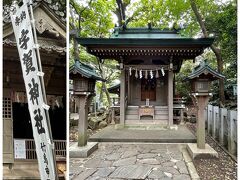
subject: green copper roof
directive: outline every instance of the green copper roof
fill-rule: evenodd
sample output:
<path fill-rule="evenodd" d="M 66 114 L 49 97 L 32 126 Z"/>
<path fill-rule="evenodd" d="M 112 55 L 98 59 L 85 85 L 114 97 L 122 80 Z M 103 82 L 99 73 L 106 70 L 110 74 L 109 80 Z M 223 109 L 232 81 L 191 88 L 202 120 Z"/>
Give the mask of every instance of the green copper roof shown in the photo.
<path fill-rule="evenodd" d="M 117 39 L 125 38 L 129 38 L 148 39 L 163 39 L 180 38 L 184 38 L 182 37 L 181 37 L 178 31 L 174 30 L 170 30 L 166 29 L 162 30 L 158 29 L 140 28 L 133 28 L 127 29 L 115 28 L 113 33 L 111 37 L 109 38 L 119 38 Z"/>
<path fill-rule="evenodd" d="M 200 78 L 202 76 L 203 78 L 203 76 L 207 77 L 211 80 L 224 79 L 225 77 L 225 76 L 212 69 L 207 63 L 205 59 L 204 61 L 201 62 L 198 66 L 194 68 L 193 72 L 185 79 L 187 80 L 191 80 L 196 78 Z"/>
<path fill-rule="evenodd" d="M 74 74 L 78 73 L 82 75 L 87 78 L 96 80 L 105 81 L 105 80 L 96 74 L 95 70 L 91 67 L 85 64 L 84 64 L 78 60 L 75 60 L 75 62 L 70 68 L 69 72 L 70 74 Z"/>
<path fill-rule="evenodd" d="M 213 42 L 215 38 L 197 38 L 183 37 L 175 30 L 164 30 L 149 28 L 129 28 L 123 29 L 119 28 L 115 28 L 114 32 L 110 38 L 77 38 L 78 43 L 85 47 L 86 47 L 88 53 L 89 53 L 103 59 L 115 59 L 119 61 L 124 57 L 124 61 L 131 58 L 136 57 L 142 56 L 159 57 L 165 57 L 172 56 L 177 57 L 179 61 L 186 59 L 193 59 L 199 55 L 202 54 L 204 49 L 209 47 Z"/>
<path fill-rule="evenodd" d="M 190 38 L 163 38 L 153 39 L 141 38 L 143 39 L 135 38 L 108 38 L 110 39 L 104 38 L 77 38 L 78 43 L 86 47 L 90 46 L 99 47 L 113 45 L 114 47 L 125 46 L 132 46 L 137 47 L 148 46 L 153 47 L 151 46 L 162 47 L 166 47 L 164 46 L 173 47 L 177 47 L 179 46 L 183 47 L 196 46 L 207 47 L 211 45 L 215 39 L 211 38 L 200 38 L 196 39 Z"/>
<path fill-rule="evenodd" d="M 119 46 L 159 46 L 157 47 L 164 46 L 185 46 L 185 47 L 193 45 L 200 45 L 204 47 L 207 47 L 213 43 L 214 39 L 215 38 L 194 38 L 184 37 L 180 36 L 179 32 L 175 30 L 166 30 L 142 28 L 131 28 L 127 29 L 115 28 L 113 33 L 111 37 L 109 38 L 77 38 L 78 43 L 82 45 L 87 47 L 90 46 L 106 46 L 110 45 Z"/>

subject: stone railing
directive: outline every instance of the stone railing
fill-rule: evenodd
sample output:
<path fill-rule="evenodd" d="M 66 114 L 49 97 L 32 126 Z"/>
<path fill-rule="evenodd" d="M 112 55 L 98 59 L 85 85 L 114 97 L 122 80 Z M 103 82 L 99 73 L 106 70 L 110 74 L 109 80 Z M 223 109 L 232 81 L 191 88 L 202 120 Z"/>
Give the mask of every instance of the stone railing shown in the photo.
<path fill-rule="evenodd" d="M 228 150 L 228 152 L 234 156 L 237 156 L 237 111 L 229 110 L 225 108 L 220 108 L 217 106 L 208 105 L 206 109 L 205 110 L 205 118 L 206 122 L 207 132 L 224 147 Z"/>

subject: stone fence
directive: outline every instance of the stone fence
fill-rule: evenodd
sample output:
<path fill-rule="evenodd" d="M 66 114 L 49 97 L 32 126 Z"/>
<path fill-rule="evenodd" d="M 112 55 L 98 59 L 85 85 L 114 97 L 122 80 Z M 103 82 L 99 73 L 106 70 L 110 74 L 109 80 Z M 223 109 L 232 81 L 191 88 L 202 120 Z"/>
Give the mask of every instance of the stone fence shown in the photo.
<path fill-rule="evenodd" d="M 205 120 L 206 122 L 207 132 L 224 147 L 228 149 L 229 153 L 235 156 L 236 158 L 237 154 L 237 111 L 229 110 L 225 108 L 220 108 L 217 106 L 208 105 L 205 110 Z"/>

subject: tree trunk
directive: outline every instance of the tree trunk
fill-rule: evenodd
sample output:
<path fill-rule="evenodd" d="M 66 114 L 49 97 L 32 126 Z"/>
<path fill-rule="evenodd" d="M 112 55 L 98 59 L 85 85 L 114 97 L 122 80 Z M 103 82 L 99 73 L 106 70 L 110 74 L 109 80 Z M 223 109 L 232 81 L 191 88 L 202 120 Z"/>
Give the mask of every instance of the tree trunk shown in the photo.
<path fill-rule="evenodd" d="M 99 101 L 102 102 L 103 102 L 103 84 L 101 84 L 100 94 L 99 97 Z"/>
<path fill-rule="evenodd" d="M 108 107 L 112 106 L 111 105 L 111 102 L 110 95 L 108 91 L 106 86 L 106 82 L 102 82 L 102 84 L 104 89 L 105 95 L 106 93 L 108 103 Z"/>
<path fill-rule="evenodd" d="M 196 4 L 195 0 L 190 0 L 191 7 L 201 28 L 203 34 L 206 38 L 208 37 L 208 33 L 204 22 L 202 18 L 200 13 L 199 12 L 197 7 Z M 217 59 L 218 69 L 219 73 L 222 73 L 223 71 L 223 62 L 221 54 L 221 50 L 220 49 L 213 45 L 210 46 L 210 47 L 214 53 Z M 219 82 L 219 93 L 220 101 L 219 103 L 221 107 L 223 107 L 225 103 L 224 86 L 224 80 L 220 79 Z"/>
<path fill-rule="evenodd" d="M 74 44 L 74 60 L 78 60 L 80 57 L 80 53 L 78 43 L 75 37 L 73 38 Z"/>
<path fill-rule="evenodd" d="M 111 101 L 109 93 L 106 86 L 106 82 L 102 82 L 102 85 L 101 90 L 103 91 L 104 90 L 105 95 L 106 93 L 108 103 L 108 107 L 112 106 L 111 105 Z M 100 61 L 100 59 L 98 59 L 98 63 L 99 69 L 100 74 L 103 79 L 106 79 L 105 73 L 103 67 L 103 62 Z"/>

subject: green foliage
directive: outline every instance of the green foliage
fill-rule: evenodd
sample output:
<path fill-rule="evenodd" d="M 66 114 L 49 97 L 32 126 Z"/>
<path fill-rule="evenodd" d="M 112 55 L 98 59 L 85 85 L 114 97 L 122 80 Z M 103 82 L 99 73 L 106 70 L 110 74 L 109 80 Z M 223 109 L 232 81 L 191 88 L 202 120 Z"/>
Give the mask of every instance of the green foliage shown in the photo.
<path fill-rule="evenodd" d="M 219 6 L 219 13 L 209 15 L 206 20 L 207 23 L 206 23 L 208 31 L 216 36 L 215 44 L 221 47 L 222 52 L 222 56 L 225 63 L 224 72 L 228 78 L 234 77 L 237 73 L 236 64 L 237 66 L 237 12 L 237 7 L 235 3 L 229 3 L 221 6 Z"/>
<path fill-rule="evenodd" d="M 123 0 L 124 8 L 125 10 L 127 27 L 147 27 L 148 22 L 151 22 L 153 27 L 157 27 L 161 29 L 174 27 L 178 28 L 180 23 L 185 27 L 181 32 L 182 35 L 188 37 L 200 37 L 202 33 L 199 25 L 191 8 L 189 0 L 133 0 Z M 229 84 L 236 83 L 237 65 L 237 12 L 236 1 L 228 0 L 230 1 L 202 0 L 195 0 L 207 28 L 208 34 L 216 36 L 214 44 L 221 49 L 222 55 L 224 62 L 224 73 L 227 77 L 226 82 L 226 89 L 230 87 Z M 70 21 L 70 30 L 78 29 L 76 36 L 87 37 L 109 37 L 116 22 L 115 17 L 119 18 L 119 10 L 117 6 L 116 0 L 84 0 L 80 1 L 74 0 L 70 0 L 70 10 L 71 14 Z M 92 65 L 102 77 L 108 78 L 107 87 L 111 86 L 115 79 L 119 78 L 119 71 L 116 70 L 117 61 L 107 60 L 99 66 L 99 60 L 92 56 L 86 52 L 85 48 L 79 46 L 80 52 L 79 58 L 82 61 Z M 189 85 L 182 81 L 192 71 L 194 64 L 190 61 L 185 61 L 179 74 L 176 75 L 176 91 L 182 96 L 188 96 Z M 217 69 L 216 57 L 211 50 L 207 50 L 198 60 L 208 59 L 208 62 L 213 69 Z M 218 85 L 216 82 L 213 88 L 214 94 L 218 95 Z M 98 82 L 97 86 L 99 90 L 98 92 L 102 94 L 102 84 Z M 71 41 L 70 55 L 74 52 L 73 42 Z M 73 63 L 72 59 L 69 63 Z"/>
<path fill-rule="evenodd" d="M 177 74 L 175 74 L 175 90 L 176 94 L 180 96 L 181 97 L 186 97 L 187 99 L 187 103 L 191 103 L 191 99 L 189 95 L 190 91 L 190 87 L 189 82 L 185 81 L 186 77 L 191 73 L 194 66 L 195 65 L 191 62 L 193 61 L 185 61 L 182 65 L 181 70 L 182 71 Z"/>

